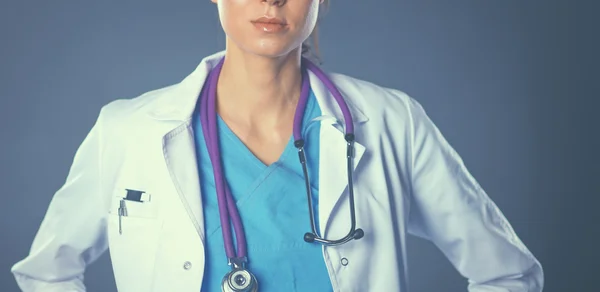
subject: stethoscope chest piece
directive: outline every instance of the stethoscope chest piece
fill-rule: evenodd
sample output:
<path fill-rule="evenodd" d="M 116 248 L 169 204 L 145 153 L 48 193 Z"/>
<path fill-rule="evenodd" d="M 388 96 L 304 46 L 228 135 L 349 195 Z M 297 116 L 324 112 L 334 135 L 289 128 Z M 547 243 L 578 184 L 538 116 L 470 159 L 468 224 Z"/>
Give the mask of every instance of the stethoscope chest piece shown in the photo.
<path fill-rule="evenodd" d="M 242 268 L 237 268 L 239 269 L 234 269 L 225 275 L 222 282 L 222 292 L 258 292 L 258 283 L 255 276 L 247 270 Z"/>

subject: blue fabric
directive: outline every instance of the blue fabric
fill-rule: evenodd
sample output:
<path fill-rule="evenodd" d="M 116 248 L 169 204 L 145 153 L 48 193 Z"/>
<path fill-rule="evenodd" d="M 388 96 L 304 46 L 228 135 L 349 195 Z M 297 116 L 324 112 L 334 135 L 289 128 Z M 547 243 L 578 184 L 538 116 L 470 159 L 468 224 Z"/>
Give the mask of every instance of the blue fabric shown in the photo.
<path fill-rule="evenodd" d="M 268 167 L 256 158 L 219 117 L 218 127 L 224 173 L 237 205 L 243 222 L 248 245 L 249 269 L 256 275 L 261 291 L 333 291 L 323 258 L 322 247 L 318 244 L 310 244 L 303 241 L 304 232 L 310 231 L 308 207 L 302 170 L 292 136 L 278 161 Z M 193 122 L 199 167 L 206 236 L 205 250 L 206 260 L 204 279 L 201 291 L 213 292 L 220 291 L 222 278 L 230 270 L 225 253 L 219 217 L 217 200 L 212 167 L 208 154 L 198 114 L 195 114 Z M 305 146 L 316 215 L 318 208 L 318 179 L 320 122 L 309 122 L 322 113 L 311 90 L 303 121 L 303 136 L 306 142 Z"/>

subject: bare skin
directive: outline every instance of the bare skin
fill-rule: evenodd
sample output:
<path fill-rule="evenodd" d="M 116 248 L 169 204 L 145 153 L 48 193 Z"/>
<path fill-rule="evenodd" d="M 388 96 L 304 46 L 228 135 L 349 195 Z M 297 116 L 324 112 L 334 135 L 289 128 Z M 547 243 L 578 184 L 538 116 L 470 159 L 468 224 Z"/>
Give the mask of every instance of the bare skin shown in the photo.
<path fill-rule="evenodd" d="M 277 63 L 266 61 L 261 57 L 245 56 L 241 65 L 230 62 L 224 64 L 217 88 L 217 110 L 227 125 L 255 156 L 266 165 L 270 165 L 279 159 L 291 136 L 295 110 L 300 94 L 301 77 L 297 62 L 291 53 L 287 59 Z M 253 68 L 262 67 L 276 65 L 276 68 L 269 68 L 262 70 L 263 74 L 252 74 Z M 235 60 L 237 54 L 243 54 L 233 47 L 227 57 Z"/>
<path fill-rule="evenodd" d="M 320 0 L 271 1 L 257 0 L 210 0 L 218 4 L 221 22 L 227 35 L 225 59 L 217 87 L 217 111 L 228 126 L 255 156 L 267 166 L 278 160 L 291 137 L 293 121 L 296 105 L 300 95 L 301 79 L 300 63 L 302 42 L 310 35 L 316 23 L 316 16 Z M 254 22 L 261 17 L 271 19 L 277 19 L 284 22 L 283 29 L 278 33 L 265 32 L 255 26 Z"/>

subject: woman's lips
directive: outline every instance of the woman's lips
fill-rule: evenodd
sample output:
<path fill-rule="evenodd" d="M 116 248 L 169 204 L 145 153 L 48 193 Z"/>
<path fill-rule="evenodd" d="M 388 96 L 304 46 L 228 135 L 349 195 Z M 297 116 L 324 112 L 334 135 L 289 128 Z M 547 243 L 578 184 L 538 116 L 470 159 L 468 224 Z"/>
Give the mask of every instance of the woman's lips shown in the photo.
<path fill-rule="evenodd" d="M 251 22 L 258 29 L 263 32 L 271 33 L 275 33 L 283 31 L 287 26 L 287 24 L 282 20 L 277 18 L 273 18 L 261 17 Z"/>

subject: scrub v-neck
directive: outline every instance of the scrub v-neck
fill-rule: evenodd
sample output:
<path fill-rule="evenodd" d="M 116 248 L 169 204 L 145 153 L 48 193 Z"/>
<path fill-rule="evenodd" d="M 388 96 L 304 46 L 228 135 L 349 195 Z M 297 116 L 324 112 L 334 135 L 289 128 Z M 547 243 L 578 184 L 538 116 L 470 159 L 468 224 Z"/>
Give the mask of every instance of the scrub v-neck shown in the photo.
<path fill-rule="evenodd" d="M 234 198 L 242 219 L 247 240 L 249 267 L 257 277 L 262 291 L 331 291 L 331 285 L 322 255 L 322 247 L 317 244 L 310 244 L 303 241 L 303 236 L 310 228 L 304 179 L 296 148 L 291 137 L 278 160 L 267 166 L 257 158 L 227 126 L 219 116 L 217 123 L 224 175 Z M 212 169 L 198 119 L 194 122 L 200 170 L 200 178 L 205 219 L 206 249 L 206 265 L 202 291 L 219 291 L 221 279 L 230 269 L 224 251 Z M 318 173 L 320 123 L 310 121 L 322 114 L 311 90 L 303 121 L 303 135 L 306 141 L 307 158 L 314 203 L 318 204 Z M 305 130 L 310 124 L 309 131 Z"/>

